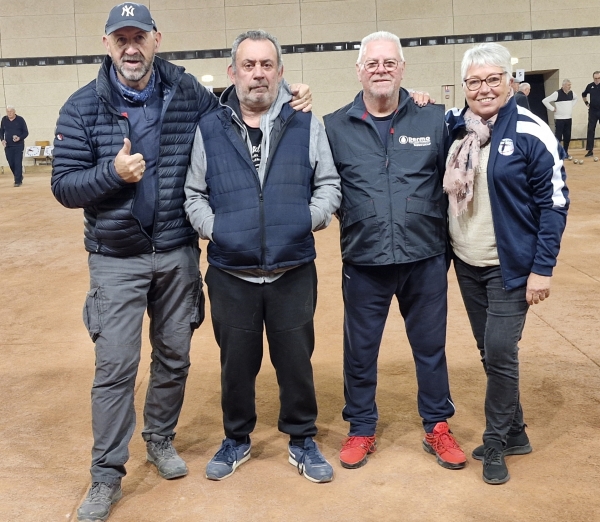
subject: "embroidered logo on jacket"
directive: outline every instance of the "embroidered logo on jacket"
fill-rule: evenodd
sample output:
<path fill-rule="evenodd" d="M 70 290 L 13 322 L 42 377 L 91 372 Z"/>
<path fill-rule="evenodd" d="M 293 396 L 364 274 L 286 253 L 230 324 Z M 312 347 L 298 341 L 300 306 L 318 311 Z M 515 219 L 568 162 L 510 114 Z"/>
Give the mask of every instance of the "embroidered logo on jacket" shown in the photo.
<path fill-rule="evenodd" d="M 399 136 L 399 143 L 403 145 L 407 144 L 411 144 L 416 147 L 425 146 L 431 146 L 431 139 L 429 136 L 421 137 L 409 137 L 405 135 Z"/>
<path fill-rule="evenodd" d="M 513 139 L 506 138 L 502 139 L 499 145 L 498 150 L 499 153 L 506 156 L 512 155 L 514 151 L 514 144 L 512 140 Z"/>

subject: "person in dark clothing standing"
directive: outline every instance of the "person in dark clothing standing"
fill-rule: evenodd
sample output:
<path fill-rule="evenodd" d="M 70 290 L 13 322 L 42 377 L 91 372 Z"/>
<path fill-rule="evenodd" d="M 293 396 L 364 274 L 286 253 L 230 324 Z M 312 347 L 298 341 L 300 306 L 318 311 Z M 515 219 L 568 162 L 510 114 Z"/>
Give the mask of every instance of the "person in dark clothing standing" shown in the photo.
<path fill-rule="evenodd" d="M 14 107 L 10 105 L 6 107 L 6 116 L 3 117 L 0 124 L 0 139 L 5 149 L 5 154 L 14 178 L 14 187 L 21 187 L 23 178 L 23 169 L 22 165 L 24 146 L 24 141 L 28 134 L 28 129 L 25 121 L 23 117 L 17 115 Z"/>
<path fill-rule="evenodd" d="M 521 82 L 513 77 L 513 82 L 512 80 L 511 87 L 515 96 L 515 100 L 518 105 L 530 110 L 530 108 L 527 96 L 528 96 L 528 92 L 526 93 L 521 90 Z M 524 84 L 528 86 L 530 84 Z"/>
<path fill-rule="evenodd" d="M 593 82 L 587 85 L 586 89 L 582 92 L 582 98 L 585 104 L 588 108 L 588 124 L 586 148 L 587 152 L 585 157 L 589 157 L 593 156 L 594 141 L 596 124 L 600 121 L 600 71 L 595 71 L 593 74 Z M 588 93 L 590 97 L 589 102 L 587 99 Z"/>
<path fill-rule="evenodd" d="M 280 47 L 275 37 L 263 31 L 249 31 L 238 36 L 233 44 L 228 75 L 232 85 L 221 94 L 219 110 L 201 119 L 195 139 L 186 181 L 186 209 L 190 222 L 202 238 L 210 240 L 207 251 L 209 267 L 206 274 L 214 333 L 221 352 L 221 400 L 225 437 L 220 448 L 205 469 L 209 480 L 222 480 L 232 475 L 251 455 L 251 434 L 256 424 L 255 384 L 263 356 L 263 331 L 266 331 L 271 360 L 276 370 L 280 401 L 279 430 L 289 436 L 288 459 L 311 482 L 330 482 L 334 471 L 315 444 L 317 408 L 311 360 L 314 347 L 314 317 L 317 295 L 317 279 L 313 232 L 325 228 L 329 223 L 341 200 L 340 183 L 323 128 L 314 115 L 294 112 L 288 105 L 291 95 L 287 84 L 282 81 L 283 67 Z"/>
<path fill-rule="evenodd" d="M 343 266 L 342 287 L 344 306 L 344 419 L 350 423 L 350 430 L 340 452 L 341 465 L 352 470 L 367 463 L 367 456 L 375 451 L 378 414 L 375 398 L 377 385 L 377 361 L 385 324 L 393 297 L 397 299 L 415 361 L 418 387 L 418 408 L 424 427 L 423 449 L 436 457 L 438 464 L 449 469 L 460 469 L 466 465 L 466 457 L 450 431 L 447 420 L 456 412 L 450 394 L 445 350 L 447 313 L 446 204 L 441 182 L 444 170 L 446 131 L 443 106 L 430 104 L 420 108 L 410 101 L 408 90 L 401 88 L 405 64 L 399 37 L 381 30 L 362 39 L 356 67 L 357 74 L 363 88 L 351 103 L 324 118 L 325 124 L 335 163 L 341 178 L 342 200 L 339 212 Z"/>

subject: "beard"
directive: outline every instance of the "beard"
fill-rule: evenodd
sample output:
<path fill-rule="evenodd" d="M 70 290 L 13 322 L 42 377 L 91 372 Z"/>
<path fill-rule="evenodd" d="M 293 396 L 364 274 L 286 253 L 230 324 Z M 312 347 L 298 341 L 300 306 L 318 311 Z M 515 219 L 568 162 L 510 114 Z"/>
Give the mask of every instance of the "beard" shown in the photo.
<path fill-rule="evenodd" d="M 153 62 L 153 56 L 151 60 L 147 60 L 139 53 L 135 55 L 123 57 L 118 63 L 115 63 L 116 68 L 122 77 L 131 82 L 138 82 L 151 70 Z M 136 62 L 140 64 L 140 67 L 136 70 L 131 70 L 123 65 L 127 62 Z"/>
<path fill-rule="evenodd" d="M 256 109 L 258 109 L 271 106 L 276 99 L 279 91 L 279 82 L 269 85 L 262 85 L 267 88 L 265 92 L 257 92 L 248 87 L 236 86 L 236 93 L 241 103 L 249 107 Z"/>

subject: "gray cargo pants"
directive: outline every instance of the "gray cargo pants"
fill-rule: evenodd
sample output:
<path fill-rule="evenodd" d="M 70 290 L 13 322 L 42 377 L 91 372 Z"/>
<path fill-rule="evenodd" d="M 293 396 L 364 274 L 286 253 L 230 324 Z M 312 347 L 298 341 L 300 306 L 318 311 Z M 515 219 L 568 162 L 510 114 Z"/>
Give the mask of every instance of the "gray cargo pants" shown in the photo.
<path fill-rule="evenodd" d="M 95 376 L 91 394 L 92 402 L 92 424 L 94 440 L 91 471 L 92 481 L 114 482 L 126 474 L 125 465 L 129 457 L 128 445 L 135 427 L 134 389 L 140 355 L 143 316 L 147 310 L 150 320 L 150 340 L 152 348 L 150 375 L 144 411 L 144 439 L 149 440 L 151 434 L 173 436 L 183 402 L 185 384 L 190 363 L 189 355 L 192 332 L 201 324 L 204 317 L 204 300 L 199 264 L 199 248 L 194 244 L 171 251 L 121 258 L 89 254 L 90 290 L 87 295 L 83 314 L 84 322 L 95 345 L 96 359 Z"/>

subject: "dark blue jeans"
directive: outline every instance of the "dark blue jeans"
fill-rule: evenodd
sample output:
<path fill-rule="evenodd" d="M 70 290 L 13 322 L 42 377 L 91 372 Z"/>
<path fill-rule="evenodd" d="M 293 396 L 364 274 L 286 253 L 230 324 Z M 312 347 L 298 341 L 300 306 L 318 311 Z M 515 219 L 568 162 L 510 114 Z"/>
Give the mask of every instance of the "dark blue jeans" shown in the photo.
<path fill-rule="evenodd" d="M 507 434 L 519 432 L 524 425 L 519 393 L 519 375 L 518 346 L 524 326 L 528 307 L 525 299 L 526 287 L 508 291 L 503 288 L 500 266 L 484 267 L 472 266 L 455 257 L 454 264 L 460 289 L 487 378 L 487 387 L 485 401 L 486 428 L 483 437 L 483 442 L 492 441 L 506 443 Z"/>
<path fill-rule="evenodd" d="M 23 157 L 23 153 L 24 149 L 23 146 L 7 146 L 5 149 L 5 154 L 10 168 L 13 173 L 15 183 L 22 183 L 23 177 L 22 167 Z"/>
<path fill-rule="evenodd" d="M 349 436 L 371 436 L 375 434 L 378 415 L 375 399 L 377 383 L 377 362 L 383 332 L 393 296 L 397 298 L 415 361 L 418 387 L 418 408 L 426 432 L 431 432 L 436 423 L 446 420 L 456 412 L 450 396 L 445 349 L 447 314 L 447 273 L 445 255 L 410 263 L 380 266 L 363 266 L 344 264 L 342 289 L 345 309 L 344 324 L 344 385 L 345 405 L 342 418 L 350 423 Z"/>

